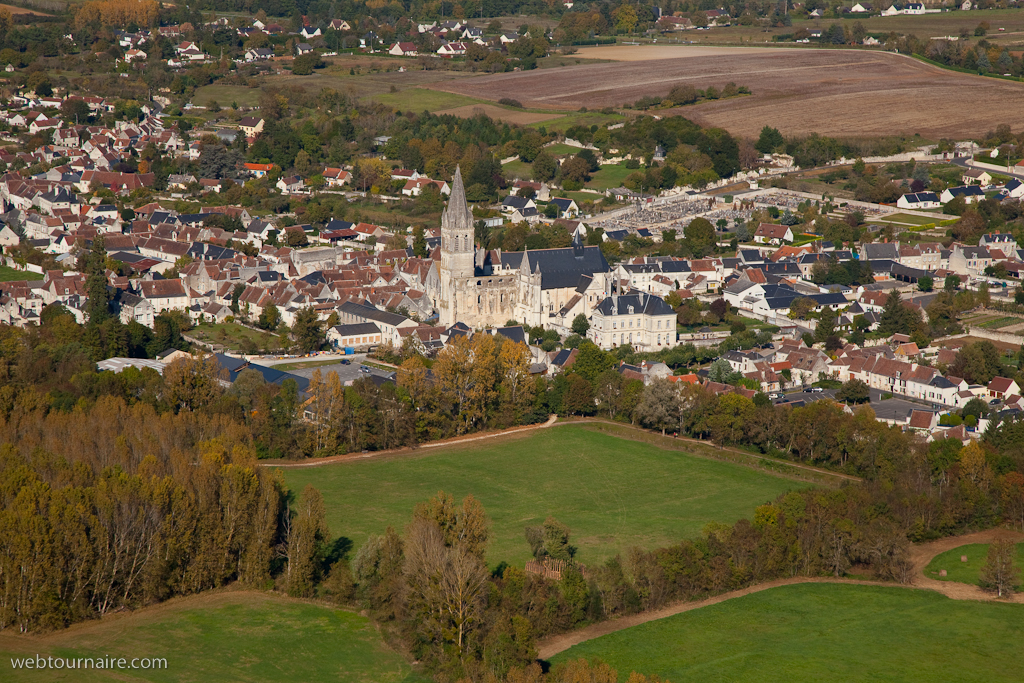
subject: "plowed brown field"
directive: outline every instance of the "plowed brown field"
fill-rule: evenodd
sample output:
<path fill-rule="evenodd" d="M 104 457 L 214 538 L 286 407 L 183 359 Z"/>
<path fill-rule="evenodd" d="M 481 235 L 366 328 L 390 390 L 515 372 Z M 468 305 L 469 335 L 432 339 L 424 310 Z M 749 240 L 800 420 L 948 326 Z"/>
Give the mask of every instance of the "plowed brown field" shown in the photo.
<path fill-rule="evenodd" d="M 815 133 L 841 137 L 918 133 L 929 138 L 952 137 L 961 139 L 985 133 L 1006 122 L 1016 131 L 1024 126 L 1024 84 L 943 70 L 902 55 L 875 51 L 667 46 L 626 46 L 581 50 L 580 56 L 622 60 L 615 62 L 482 76 L 426 86 L 490 100 L 513 96 L 527 107 L 569 110 L 620 106 L 647 96 L 664 96 L 676 84 L 690 83 L 698 88 L 721 87 L 730 81 L 751 88 L 753 95 L 655 112 L 660 115 L 680 114 L 706 125 L 722 126 L 731 132 L 753 138 L 766 123 L 788 135 Z"/>

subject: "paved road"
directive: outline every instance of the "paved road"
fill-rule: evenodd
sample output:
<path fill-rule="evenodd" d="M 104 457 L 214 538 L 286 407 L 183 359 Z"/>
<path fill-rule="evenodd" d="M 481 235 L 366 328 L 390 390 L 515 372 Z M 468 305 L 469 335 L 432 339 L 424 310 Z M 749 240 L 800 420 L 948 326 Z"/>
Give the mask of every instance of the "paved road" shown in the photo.
<path fill-rule="evenodd" d="M 980 168 L 972 165 L 969 162 L 971 161 L 970 157 L 963 157 L 950 160 L 953 164 L 966 168 Z M 991 171 L 992 173 L 996 173 L 1024 180 L 1024 174 L 1016 174 L 1006 170 L 1002 170 L 998 171 Z M 990 170 L 982 167 L 981 170 Z"/>

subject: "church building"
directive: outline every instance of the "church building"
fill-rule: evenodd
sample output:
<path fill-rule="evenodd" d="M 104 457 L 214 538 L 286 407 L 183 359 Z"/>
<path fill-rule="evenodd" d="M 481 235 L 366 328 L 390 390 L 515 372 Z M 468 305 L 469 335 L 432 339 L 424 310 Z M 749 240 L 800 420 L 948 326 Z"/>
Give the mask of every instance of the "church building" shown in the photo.
<path fill-rule="evenodd" d="M 515 252 L 477 248 L 474 238 L 473 216 L 466 200 L 461 170 L 457 167 L 450 197 L 441 222 L 440 268 L 436 270 L 437 280 L 429 279 L 426 287 L 439 316 L 439 323 L 447 328 L 459 321 L 475 329 L 503 326 L 510 319 L 530 326 L 560 327 L 566 311 L 581 311 L 587 314 L 608 295 L 611 275 L 609 266 L 598 246 L 584 246 L 577 237 L 571 247 Z"/>

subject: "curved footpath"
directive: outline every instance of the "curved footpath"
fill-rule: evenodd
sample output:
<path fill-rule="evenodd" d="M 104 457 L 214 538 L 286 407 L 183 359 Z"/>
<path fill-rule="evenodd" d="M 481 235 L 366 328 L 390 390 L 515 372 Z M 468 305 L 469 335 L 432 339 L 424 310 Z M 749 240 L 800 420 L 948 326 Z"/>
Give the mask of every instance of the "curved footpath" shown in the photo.
<path fill-rule="evenodd" d="M 424 443 L 417 446 L 355 454 L 345 454 L 312 459 L 298 463 L 277 461 L 267 461 L 260 463 L 270 467 L 289 468 L 312 467 L 346 461 L 373 458 L 388 455 L 402 454 L 410 455 L 424 449 L 455 445 L 510 435 L 550 427 L 557 421 L 557 415 L 551 414 L 545 423 L 536 424 L 472 436 L 457 437 Z"/>
<path fill-rule="evenodd" d="M 959 546 L 976 543 L 990 543 L 996 540 L 1005 539 L 1019 541 L 1024 540 L 1024 534 L 1004 529 L 989 530 L 912 546 L 910 558 L 913 566 L 913 576 L 911 584 L 899 584 L 887 582 L 825 577 L 794 577 L 770 581 L 698 601 L 679 603 L 657 610 L 597 623 L 579 630 L 546 638 L 538 643 L 538 659 L 546 660 L 580 643 L 638 625 L 780 586 L 808 583 L 835 583 L 933 590 L 955 600 L 971 600 L 988 601 L 996 599 L 991 594 L 984 592 L 977 586 L 949 581 L 940 581 L 924 576 L 924 569 L 935 556 Z M 1016 594 L 1009 602 L 1024 604 L 1024 595 Z"/>

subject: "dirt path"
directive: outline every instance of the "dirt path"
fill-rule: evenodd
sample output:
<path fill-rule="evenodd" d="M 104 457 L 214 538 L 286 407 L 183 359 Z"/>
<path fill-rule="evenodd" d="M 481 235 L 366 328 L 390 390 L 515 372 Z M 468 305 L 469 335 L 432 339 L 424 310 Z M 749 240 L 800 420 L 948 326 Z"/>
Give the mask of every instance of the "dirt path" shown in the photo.
<path fill-rule="evenodd" d="M 550 427 L 557 421 L 557 415 L 552 414 L 545 423 L 525 426 L 474 436 L 458 437 L 425 443 L 412 448 L 404 448 L 355 454 L 346 454 L 308 460 L 300 463 L 272 461 L 261 463 L 267 466 L 282 468 L 290 468 L 313 467 L 341 462 L 381 457 L 390 455 L 403 454 L 407 455 L 426 449 L 456 445 L 488 439 L 496 438 Z"/>
<path fill-rule="evenodd" d="M 698 601 L 678 603 L 661 609 L 602 622 L 576 631 L 546 638 L 538 643 L 538 659 L 545 660 L 571 647 L 589 640 L 645 623 L 781 586 L 808 583 L 831 583 L 933 590 L 956 600 L 994 600 L 992 594 L 982 591 L 979 587 L 961 583 L 935 580 L 924 576 L 924 569 L 935 556 L 959 546 L 976 543 L 990 543 L 998 539 L 1024 540 L 1024 534 L 1004 529 L 993 529 L 966 535 L 941 539 L 933 542 L 912 546 L 913 583 L 905 585 L 875 581 L 825 577 L 795 577 L 770 581 Z M 1018 594 L 1013 597 L 1012 602 L 1024 604 L 1024 595 Z"/>

